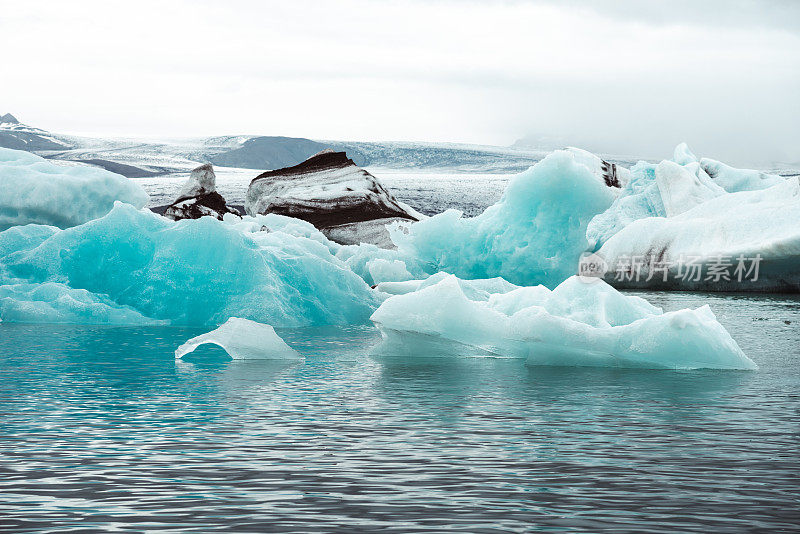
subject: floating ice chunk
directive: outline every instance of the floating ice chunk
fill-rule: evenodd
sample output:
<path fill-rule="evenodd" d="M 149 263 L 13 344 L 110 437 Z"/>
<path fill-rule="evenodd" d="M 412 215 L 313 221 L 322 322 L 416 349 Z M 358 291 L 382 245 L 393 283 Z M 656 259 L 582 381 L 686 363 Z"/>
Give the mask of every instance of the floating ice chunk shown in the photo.
<path fill-rule="evenodd" d="M 370 243 L 362 243 L 358 245 L 341 245 L 335 252 L 336 258 L 343 262 L 347 267 L 362 278 L 371 286 L 377 283 L 372 277 L 369 267 L 375 260 L 379 259 L 391 264 L 396 261 L 402 261 L 406 270 L 410 273 L 411 278 L 418 279 L 426 278 L 429 274 L 420 264 L 417 259 L 406 254 L 402 254 L 397 251 L 379 247 Z"/>
<path fill-rule="evenodd" d="M 686 144 L 682 143 L 676 147 L 673 161 L 663 161 L 657 165 L 641 162 L 631 169 L 631 179 L 609 209 L 593 218 L 587 226 L 587 239 L 591 250 L 596 251 L 615 234 L 634 221 L 651 217 L 673 217 L 712 199 L 731 192 L 747 191 L 764 189 L 785 182 L 782 177 L 757 171 L 736 169 L 707 158 L 699 159 L 691 152 Z"/>
<path fill-rule="evenodd" d="M 111 210 L 116 200 L 141 208 L 148 202 L 148 195 L 134 182 L 124 177 L 99 168 L 86 166 L 59 166 L 29 152 L 0 148 L 0 232 L 12 226 L 35 223 L 65 228 L 78 225 L 103 216 Z"/>
<path fill-rule="evenodd" d="M 700 161 L 700 165 L 703 169 L 711 178 L 714 182 L 729 192 L 747 191 L 765 189 L 781 183 L 785 181 L 784 177 L 755 170 L 743 169 L 737 169 L 715 160 L 703 157 Z"/>
<path fill-rule="evenodd" d="M 576 277 L 569 278 L 552 291 L 542 286 L 518 288 L 503 294 L 492 295 L 486 300 L 472 298 L 464 291 L 456 276 L 447 276 L 435 284 L 414 292 L 389 297 L 371 317 L 384 336 L 384 342 L 375 349 L 376 354 L 429 355 L 475 355 L 526 358 L 531 365 L 550 365 L 680 369 L 712 368 L 725 369 L 756 369 L 755 363 L 745 356 L 708 307 L 664 313 L 641 298 L 623 295 L 602 281 L 587 283 Z"/>
<path fill-rule="evenodd" d="M 610 267 L 606 279 L 621 287 L 650 287 L 668 289 L 705 289 L 721 291 L 800 291 L 800 184 L 797 179 L 789 179 L 767 189 L 724 194 L 673 217 L 652 217 L 633 222 L 609 239 L 597 252 Z M 615 278 L 615 272 L 632 263 L 632 258 L 638 258 L 639 272 L 637 276 Z M 662 272 L 651 273 L 652 266 L 660 266 Z M 717 274 L 708 270 L 714 264 Z M 667 267 L 666 282 L 663 271 Z"/>
<path fill-rule="evenodd" d="M 211 164 L 204 164 L 192 170 L 190 175 L 184 183 L 178 195 L 178 199 L 194 197 L 214 192 L 216 191 L 216 177 Z"/>
<path fill-rule="evenodd" d="M 176 358 L 182 358 L 193 351 L 199 346 L 205 344 L 214 344 L 220 346 L 234 359 L 269 359 L 274 360 L 301 359 L 301 355 L 287 345 L 275 332 L 272 326 L 240 318 L 231 317 L 217 329 L 188 340 L 175 351 Z"/>
<path fill-rule="evenodd" d="M 364 243 L 373 244 L 385 249 L 394 249 L 395 247 L 388 229 L 389 225 L 406 225 L 411 223 L 408 219 L 394 217 L 392 218 L 386 218 L 361 221 L 326 227 L 321 230 L 326 237 L 335 242 L 345 245 L 358 245 Z"/>
<path fill-rule="evenodd" d="M 273 214 L 250 216 L 245 215 L 241 217 L 228 214 L 222 219 L 232 227 L 242 232 L 252 234 L 280 232 L 294 237 L 303 238 L 318 242 L 323 245 L 334 255 L 343 247 L 336 243 L 331 241 L 311 224 L 303 220 L 281 215 Z"/>
<path fill-rule="evenodd" d="M 429 273 L 448 271 L 465 279 L 502 277 L 513 283 L 526 284 L 542 283 L 554 286 L 575 272 L 579 257 L 587 249 L 586 228 L 590 219 L 610 206 L 618 189 L 607 186 L 584 165 L 576 162 L 572 154 L 558 150 L 510 181 L 501 199 L 475 218 L 463 218 L 461 212 L 451 210 L 411 225 L 407 233 L 393 231 L 392 236 L 401 256 L 413 258 Z"/>
<path fill-rule="evenodd" d="M 724 190 L 710 180 L 701 168 L 698 174 L 690 172 L 690 170 L 670 161 L 663 161 L 656 167 L 655 178 L 661 195 L 667 218 L 684 212 L 715 197 L 725 194 Z"/>

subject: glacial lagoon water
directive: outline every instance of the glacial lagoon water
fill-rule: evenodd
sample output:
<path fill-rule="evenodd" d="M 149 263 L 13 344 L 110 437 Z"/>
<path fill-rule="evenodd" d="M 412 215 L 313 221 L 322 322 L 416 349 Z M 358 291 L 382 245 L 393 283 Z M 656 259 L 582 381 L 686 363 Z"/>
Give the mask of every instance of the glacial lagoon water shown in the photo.
<path fill-rule="evenodd" d="M 175 361 L 174 348 L 203 329 L 158 327 L 134 328 L 0 324 L 0 531 L 31 532 L 147 531 L 226 532 L 316 531 L 595 532 L 608 528 L 621 532 L 774 532 L 800 528 L 800 298 L 796 296 L 755 296 L 636 292 L 668 310 L 708 303 L 760 370 L 753 372 L 711 371 L 675 372 L 577 368 L 533 368 L 515 360 L 460 358 L 375 359 L 367 354 L 380 335 L 371 327 L 324 328 L 278 331 L 287 342 L 306 356 L 304 363 L 227 360 L 221 348 L 201 347 L 189 361 Z"/>

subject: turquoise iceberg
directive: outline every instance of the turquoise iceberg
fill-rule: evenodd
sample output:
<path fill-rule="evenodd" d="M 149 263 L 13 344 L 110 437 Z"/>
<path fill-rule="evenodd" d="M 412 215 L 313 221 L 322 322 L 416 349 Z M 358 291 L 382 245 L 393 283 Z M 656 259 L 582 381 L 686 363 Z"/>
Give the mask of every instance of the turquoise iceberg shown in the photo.
<path fill-rule="evenodd" d="M 525 285 L 544 284 L 553 287 L 576 272 L 580 256 L 589 246 L 586 237 L 587 225 L 594 216 L 606 210 L 614 202 L 616 188 L 609 187 L 587 167 L 576 160 L 576 155 L 568 151 L 556 151 L 528 170 L 514 177 L 509 183 L 501 199 L 475 218 L 464 218 L 458 210 L 450 210 L 413 224 L 404 231 L 392 230 L 392 239 L 397 246 L 399 259 L 406 260 L 407 266 L 417 262 L 428 274 L 445 271 L 466 279 L 502 277 L 512 283 Z"/>
<path fill-rule="evenodd" d="M 469 356 L 524 358 L 529 365 L 611 367 L 661 369 L 757 369 L 756 364 L 745 355 L 707 306 L 665 313 L 641 298 L 624 295 L 600 280 L 572 276 L 552 290 L 540 285 L 513 289 L 498 286 L 499 292 L 486 291 L 496 284 L 485 280 L 477 284 L 450 275 L 436 278 L 432 284 L 418 283 L 419 289 L 390 296 L 371 317 L 385 339 L 374 351 L 375 355 L 396 357 Z M 403 282 L 405 288 L 413 289 L 411 282 Z"/>
<path fill-rule="evenodd" d="M 188 325 L 219 324 L 234 316 L 279 326 L 365 323 L 380 300 L 364 281 L 333 255 L 327 240 L 306 223 L 280 216 L 269 216 L 242 222 L 237 217 L 231 222 L 218 221 L 210 217 L 175 222 L 124 203 L 117 203 L 106 216 L 63 231 L 51 226 L 30 225 L 14 227 L 0 234 L 0 290 L 10 294 L 9 285 L 58 283 L 65 288 L 90 292 L 101 304 L 139 313 L 144 318 Z M 16 307 L 0 307 L 1 319 L 23 321 L 44 319 L 48 314 L 24 314 Z M 77 308 L 73 307 L 70 322 L 98 322 L 97 317 L 76 318 Z"/>

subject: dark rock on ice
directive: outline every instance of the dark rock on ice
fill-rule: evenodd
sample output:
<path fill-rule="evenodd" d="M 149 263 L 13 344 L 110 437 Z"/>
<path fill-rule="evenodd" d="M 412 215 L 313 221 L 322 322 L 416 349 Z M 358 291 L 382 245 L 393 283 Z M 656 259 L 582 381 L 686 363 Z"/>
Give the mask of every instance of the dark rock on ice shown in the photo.
<path fill-rule="evenodd" d="M 244 209 L 250 215 L 274 213 L 306 220 L 328 235 L 332 240 L 343 243 L 371 242 L 382 245 L 390 244 L 384 225 L 396 221 L 416 221 L 421 216 L 411 208 L 398 201 L 372 174 L 357 166 L 345 153 L 326 150 L 295 166 L 266 172 L 256 177 L 249 186 Z"/>
<path fill-rule="evenodd" d="M 176 201 L 165 209 L 163 215 L 173 220 L 188 219 L 197 219 L 204 216 L 211 216 L 221 220 L 225 214 L 230 213 L 241 215 L 236 211 L 228 207 L 224 198 L 216 190 L 214 168 L 208 163 L 193 170 L 189 178 L 180 192 Z"/>

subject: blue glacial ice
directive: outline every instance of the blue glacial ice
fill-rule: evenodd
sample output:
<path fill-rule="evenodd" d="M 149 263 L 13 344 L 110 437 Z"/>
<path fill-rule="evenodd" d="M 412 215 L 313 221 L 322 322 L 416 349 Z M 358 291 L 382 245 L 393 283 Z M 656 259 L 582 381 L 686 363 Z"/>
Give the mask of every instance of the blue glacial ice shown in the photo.
<path fill-rule="evenodd" d="M 148 195 L 134 182 L 124 177 L 99 168 L 86 166 L 59 166 L 29 152 L 0 148 L 0 231 L 13 226 L 34 223 L 65 228 L 78 225 L 103 216 L 111 210 L 115 201 L 123 201 L 140 209 L 148 202 Z"/>
<path fill-rule="evenodd" d="M 392 260 L 381 258 L 375 258 L 367 262 L 366 267 L 369 272 L 371 280 L 376 284 L 387 281 L 399 281 L 412 280 L 414 277 L 408 270 L 405 262 L 397 259 Z"/>
<path fill-rule="evenodd" d="M 188 340 L 175 350 L 175 358 L 181 358 L 191 353 L 198 347 L 205 344 L 212 344 L 222 347 L 233 360 L 252 359 L 281 360 L 294 360 L 302 358 L 300 354 L 289 346 L 277 335 L 272 326 L 236 317 L 232 317 L 223 324 L 214 330 Z"/>
<path fill-rule="evenodd" d="M 385 357 L 444 356 L 458 355 L 523 358 L 531 365 L 616 367 L 662 369 L 757 369 L 756 364 L 745 355 L 707 306 L 665 313 L 641 298 L 623 295 L 607 284 L 598 280 L 588 282 L 576 276 L 566 279 L 552 291 L 543 286 L 520 287 L 500 293 L 473 290 L 468 283 L 448 274 L 417 290 L 395 295 L 385 300 L 371 318 L 383 334 L 384 340 L 373 352 Z"/>
<path fill-rule="evenodd" d="M 83 289 L 75 289 L 57 282 L 47 282 L 38 284 L 29 283 L 0 285 L 0 318 L 8 322 L 90 324 L 123 325 L 146 325 L 163 324 L 164 322 L 148 318 L 129 306 L 119 305 L 102 295 L 92 293 Z"/>
<path fill-rule="evenodd" d="M 513 283 L 526 285 L 542 283 L 553 287 L 575 272 L 579 257 L 588 247 L 586 236 L 587 225 L 594 216 L 606 210 L 613 202 L 616 188 L 609 187 L 586 166 L 576 161 L 575 155 L 567 151 L 556 151 L 530 169 L 514 177 L 509 183 L 501 199 L 475 218 L 464 218 L 461 212 L 452 209 L 411 225 L 407 231 L 390 231 L 400 259 L 410 258 L 407 264 L 415 262 L 429 274 L 444 270 L 465 279 L 502 277 Z"/>
<path fill-rule="evenodd" d="M 378 296 L 364 281 L 332 254 L 333 245 L 307 223 L 275 215 L 219 221 L 210 217 L 175 222 L 119 201 L 106 216 L 65 230 L 37 225 L 18 226 L 0 233 L 0 288 L 8 293 L 14 285 L 56 283 L 70 289 L 89 291 L 99 303 L 128 312 L 134 310 L 144 318 L 189 325 L 219 324 L 234 316 L 280 326 L 365 323 L 379 302 Z M 46 317 L 41 313 L 24 314 L 18 307 L 3 307 L 1 318 L 22 321 L 36 321 Z M 102 322 L 106 320 L 88 316 L 71 322 Z"/>

